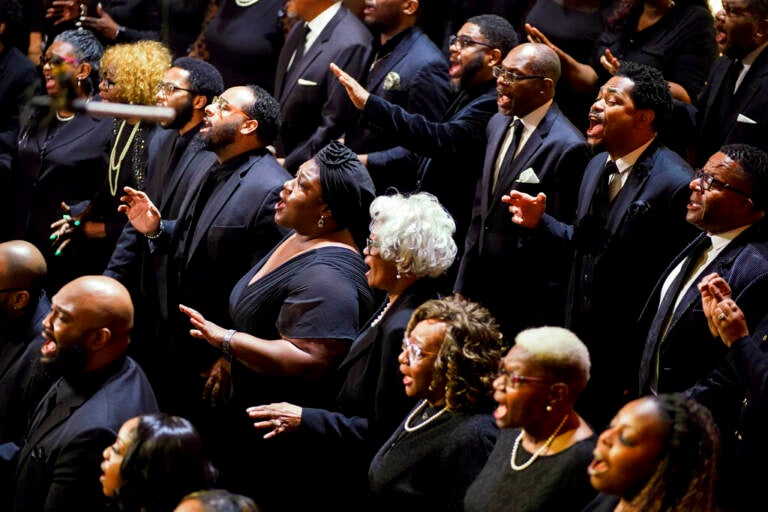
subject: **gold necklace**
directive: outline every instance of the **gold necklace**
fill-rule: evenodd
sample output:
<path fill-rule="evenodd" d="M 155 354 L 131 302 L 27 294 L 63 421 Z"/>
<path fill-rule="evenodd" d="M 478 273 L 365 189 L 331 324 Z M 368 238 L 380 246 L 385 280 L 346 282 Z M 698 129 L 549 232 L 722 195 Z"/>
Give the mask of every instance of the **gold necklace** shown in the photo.
<path fill-rule="evenodd" d="M 511 456 L 510 461 L 511 468 L 516 471 L 521 471 L 526 469 L 532 465 L 551 445 L 565 424 L 570 415 L 569 411 L 552 434 L 540 448 L 533 454 L 529 460 L 524 463 L 519 465 L 515 462 L 518 450 L 521 443 L 524 431 L 522 429 L 515 442 Z"/>
<path fill-rule="evenodd" d="M 427 400 L 423 400 L 412 412 L 407 418 L 404 424 L 405 431 L 409 432 L 413 432 L 422 428 L 429 424 L 435 420 L 446 412 L 447 412 L 447 406 L 443 407 L 439 412 L 432 416 L 427 419 L 421 423 L 415 426 L 410 425 L 415 416 L 416 416 L 425 408 L 427 404 Z"/>
<path fill-rule="evenodd" d="M 112 197 L 116 196 L 118 184 L 118 178 L 122 162 L 124 159 L 140 126 L 141 122 L 137 122 L 130 134 L 128 139 L 116 163 L 115 161 L 116 151 L 124 126 L 126 125 L 126 120 L 123 120 L 121 124 L 111 150 L 109 163 L 108 176 L 110 190 Z"/>

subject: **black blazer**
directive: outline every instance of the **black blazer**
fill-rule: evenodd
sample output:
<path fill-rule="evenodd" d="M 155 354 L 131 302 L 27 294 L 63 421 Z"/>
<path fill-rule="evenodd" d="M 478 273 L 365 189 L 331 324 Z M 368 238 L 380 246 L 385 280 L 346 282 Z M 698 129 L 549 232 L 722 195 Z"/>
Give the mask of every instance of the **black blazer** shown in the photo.
<path fill-rule="evenodd" d="M 491 194 L 491 183 L 495 162 L 511 118 L 500 114 L 493 115 L 488 125 L 486 150 L 482 176 L 477 184 L 471 221 L 455 286 L 455 290 L 489 308 L 501 325 L 505 336 L 510 340 L 523 328 L 544 323 L 561 324 L 563 296 L 568 260 L 567 253 L 551 251 L 547 240 L 512 223 L 507 205 L 501 202 L 501 197 L 514 189 L 533 195 L 543 192 L 547 195 L 547 208 L 554 215 L 570 218 L 574 209 L 582 170 L 590 157 L 584 138 L 553 103 L 516 158 L 500 171 L 496 190 Z M 539 183 L 526 183 L 519 181 L 521 174 L 528 169 L 536 175 Z M 525 294 L 513 292 L 516 288 L 526 290 Z"/>
<path fill-rule="evenodd" d="M 408 113 L 419 114 L 432 121 L 440 120 L 445 111 L 450 90 L 447 62 L 444 55 L 422 31 L 415 27 L 408 30 L 392 51 L 371 69 L 366 82 L 366 90 L 391 104 L 401 107 Z M 365 123 L 357 122 L 346 133 L 345 142 L 355 153 L 368 155 L 367 167 L 380 194 L 392 185 L 402 191 L 412 190 L 415 185 L 414 177 L 417 157 L 400 145 L 399 136 L 370 130 Z"/>
<path fill-rule="evenodd" d="M 636 394 L 636 376 L 643 344 L 644 334 L 637 321 L 654 284 L 674 255 L 694 237 L 697 230 L 686 222 L 685 213 L 690 194 L 691 171 L 685 160 L 654 140 L 637 160 L 621 191 L 614 201 L 603 227 L 598 227 L 589 212 L 591 203 L 608 155 L 601 152 L 591 160 L 584 173 L 574 225 L 566 225 L 545 214 L 539 229 L 559 239 L 575 250 L 566 299 L 566 325 L 574 331 L 589 348 L 592 362 L 591 379 L 578 405 L 581 414 L 597 428 L 608 423 L 620 406 Z M 621 341 L 617 342 L 617 333 L 621 333 Z"/>
<path fill-rule="evenodd" d="M 403 108 L 374 95 L 370 96 L 361 114 L 361 121 L 369 130 L 393 140 L 398 144 L 420 156 L 415 177 L 415 189 L 432 193 L 451 214 L 457 226 L 455 239 L 461 252 L 471 216 L 472 203 L 477 182 L 482 173 L 483 159 L 487 140 L 486 131 L 489 119 L 497 112 L 497 101 L 496 84 L 494 80 L 467 91 L 459 92 L 440 122 L 431 121 L 421 114 L 409 113 Z"/>
<path fill-rule="evenodd" d="M 151 388 L 142 371 L 133 360 L 127 358 L 118 363 L 98 388 L 85 391 L 71 391 L 39 424 L 35 429 L 28 432 L 18 456 L 15 484 L 16 488 L 13 511 L 38 511 L 103 510 L 104 498 L 98 478 L 104 449 L 113 443 L 120 427 L 126 420 L 139 415 L 158 412 L 157 405 Z M 49 392 L 68 385 L 67 381 L 60 379 Z M 40 408 L 46 403 L 47 393 L 40 402 Z"/>
<path fill-rule="evenodd" d="M 713 66 L 706 85 L 696 104 L 698 108 L 696 119 L 698 135 L 695 142 L 694 166 L 701 167 L 723 144 L 738 143 L 750 144 L 763 150 L 768 151 L 768 70 L 768 51 L 763 50 L 750 68 L 729 104 L 726 112 L 720 112 L 721 105 L 715 101 L 722 87 L 723 81 L 732 63 L 732 59 L 726 56 L 720 57 Z"/>
<path fill-rule="evenodd" d="M 288 35 L 278 60 L 275 82 L 275 98 L 280 102 L 283 121 L 279 138 L 275 145 L 278 156 L 285 157 L 285 168 L 294 174 L 300 165 L 311 158 L 330 141 L 340 137 L 348 124 L 353 107 L 346 92 L 329 68 L 330 63 L 334 63 L 358 80 L 363 75 L 365 66 L 370 57 L 372 36 L 365 26 L 346 8 L 341 7 L 303 56 L 295 58 L 290 71 L 288 65 L 304 34 L 303 23 L 297 23 Z"/>

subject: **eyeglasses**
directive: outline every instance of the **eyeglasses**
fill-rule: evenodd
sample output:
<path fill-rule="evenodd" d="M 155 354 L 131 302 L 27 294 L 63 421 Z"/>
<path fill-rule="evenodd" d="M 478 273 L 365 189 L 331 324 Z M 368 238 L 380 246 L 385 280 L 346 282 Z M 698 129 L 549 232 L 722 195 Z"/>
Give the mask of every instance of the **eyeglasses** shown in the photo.
<path fill-rule="evenodd" d="M 409 365 L 412 366 L 418 361 L 422 360 L 424 357 L 437 355 L 435 353 L 431 353 L 423 351 L 421 347 L 412 343 L 411 343 L 409 335 L 405 335 L 403 339 L 402 350 L 407 353 Z"/>
<path fill-rule="evenodd" d="M 215 106 L 218 110 L 220 118 L 222 112 L 231 110 L 244 116 L 246 120 L 251 120 L 252 118 L 242 110 L 229 102 L 224 98 L 220 96 L 214 96 L 209 106 Z"/>
<path fill-rule="evenodd" d="M 737 193 L 746 197 L 751 198 L 751 194 L 737 188 L 729 184 L 717 179 L 713 176 L 703 172 L 700 168 L 694 172 L 693 180 L 698 180 L 701 191 L 709 191 L 714 186 Z"/>
<path fill-rule="evenodd" d="M 504 366 L 502 362 L 499 366 L 498 376 L 504 376 L 505 380 L 505 387 L 509 389 L 518 389 L 520 385 L 527 382 L 534 383 L 540 383 L 547 382 L 547 379 L 536 377 L 523 376 L 516 373 L 508 371 Z"/>
<path fill-rule="evenodd" d="M 499 66 L 493 66 L 493 77 L 499 79 L 497 78 L 502 78 L 503 81 L 507 83 L 513 83 L 517 81 L 527 80 L 534 79 L 545 79 L 549 77 L 541 75 L 523 75 L 508 71 Z"/>
<path fill-rule="evenodd" d="M 168 82 L 160 82 L 156 87 L 156 93 L 161 94 L 168 96 L 172 94 L 178 90 L 187 92 L 191 94 L 197 94 L 197 91 L 190 89 L 181 87 L 175 84 Z"/>
<path fill-rule="evenodd" d="M 20 291 L 27 290 L 26 288 L 7 288 L 3 289 L 0 289 L 0 293 L 12 292 L 16 291 Z"/>
<path fill-rule="evenodd" d="M 104 83 L 106 85 L 105 89 L 107 90 L 111 90 L 112 89 L 117 85 L 116 82 L 108 78 L 104 75 L 103 74 L 100 78 L 100 83 Z"/>
<path fill-rule="evenodd" d="M 45 56 L 41 57 L 41 65 L 44 66 L 48 64 L 52 66 L 60 66 L 66 63 L 74 65 L 79 65 L 80 61 L 76 59 L 59 55 L 53 54 L 50 56 Z"/>
<path fill-rule="evenodd" d="M 490 44 L 471 39 L 470 37 L 463 35 L 451 35 L 449 38 L 449 46 L 457 45 L 459 49 L 464 49 L 468 46 L 473 45 L 477 45 L 484 46 L 488 48 L 494 48 L 494 46 Z"/>
<path fill-rule="evenodd" d="M 370 238 L 366 238 L 366 247 L 365 247 L 367 250 L 369 255 L 372 254 L 373 249 L 378 249 L 382 246 L 380 242 L 369 237 Z"/>

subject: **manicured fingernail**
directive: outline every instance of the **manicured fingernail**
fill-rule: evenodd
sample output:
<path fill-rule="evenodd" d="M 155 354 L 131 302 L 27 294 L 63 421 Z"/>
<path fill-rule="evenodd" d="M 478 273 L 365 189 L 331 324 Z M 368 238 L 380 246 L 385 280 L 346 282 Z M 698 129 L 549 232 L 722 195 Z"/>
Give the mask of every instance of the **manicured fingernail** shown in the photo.
<path fill-rule="evenodd" d="M 50 234 L 49 240 L 54 240 L 58 237 L 57 236 L 56 234 L 52 234 L 51 236 Z"/>
<path fill-rule="evenodd" d="M 74 222 L 74 226 L 80 226 L 81 222 L 80 220 L 75 220 Z"/>
<path fill-rule="evenodd" d="M 67 214 L 63 214 L 62 218 L 65 220 L 70 220 L 71 218 L 71 216 Z"/>
<path fill-rule="evenodd" d="M 57 250 L 55 253 L 55 256 L 60 256 L 61 254 L 61 250 Z"/>

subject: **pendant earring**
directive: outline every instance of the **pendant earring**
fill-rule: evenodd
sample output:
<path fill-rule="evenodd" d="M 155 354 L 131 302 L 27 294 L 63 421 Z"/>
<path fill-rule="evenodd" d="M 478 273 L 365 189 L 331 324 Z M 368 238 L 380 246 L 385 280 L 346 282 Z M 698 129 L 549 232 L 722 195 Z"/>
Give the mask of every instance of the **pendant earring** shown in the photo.
<path fill-rule="evenodd" d="M 317 227 L 320 228 L 324 228 L 325 224 L 325 217 L 321 215 L 317 222 Z"/>

